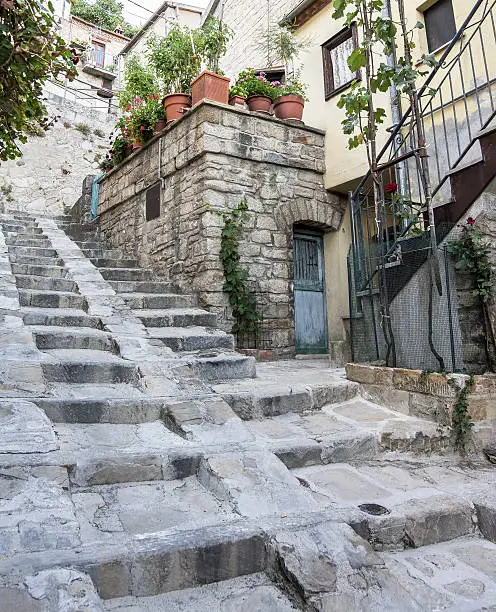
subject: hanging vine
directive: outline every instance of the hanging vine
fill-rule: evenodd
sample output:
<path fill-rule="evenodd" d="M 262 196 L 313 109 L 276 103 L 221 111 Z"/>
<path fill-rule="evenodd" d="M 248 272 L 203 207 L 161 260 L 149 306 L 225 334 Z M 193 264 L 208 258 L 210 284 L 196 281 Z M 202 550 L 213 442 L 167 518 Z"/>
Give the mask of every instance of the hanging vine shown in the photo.
<path fill-rule="evenodd" d="M 457 391 L 452 411 L 451 425 L 454 441 L 455 448 L 465 454 L 467 437 L 473 425 L 472 418 L 469 412 L 469 395 L 473 392 L 475 385 L 475 379 L 471 374 L 465 382 L 463 388 L 457 388 Z M 455 379 L 449 379 L 448 383 L 456 387 Z"/>
<path fill-rule="evenodd" d="M 240 264 L 239 240 L 244 227 L 244 223 L 248 216 L 248 209 L 247 202 L 243 199 L 234 210 L 227 212 L 215 211 L 224 221 L 221 237 L 220 257 L 223 265 L 225 280 L 223 290 L 228 296 L 235 323 L 231 333 L 257 333 L 259 318 L 255 296 L 249 286 L 248 279 L 248 270 Z"/>

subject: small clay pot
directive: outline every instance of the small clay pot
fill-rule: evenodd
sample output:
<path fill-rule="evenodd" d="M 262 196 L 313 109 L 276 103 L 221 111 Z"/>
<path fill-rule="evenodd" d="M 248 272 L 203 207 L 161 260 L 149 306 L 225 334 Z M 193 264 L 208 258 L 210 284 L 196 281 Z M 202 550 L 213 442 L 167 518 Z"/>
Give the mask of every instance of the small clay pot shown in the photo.
<path fill-rule="evenodd" d="M 275 116 L 280 119 L 289 120 L 301 121 L 302 118 L 305 101 L 303 97 L 298 95 L 283 95 L 276 99 L 273 106 Z"/>
<path fill-rule="evenodd" d="M 246 102 L 250 111 L 255 112 L 270 114 L 270 110 L 272 103 L 271 97 L 266 96 L 255 95 L 249 96 L 246 100 Z"/>
<path fill-rule="evenodd" d="M 160 118 L 155 125 L 153 133 L 153 135 L 157 135 L 158 134 L 164 130 L 167 124 L 167 122 L 165 118 Z"/>
<path fill-rule="evenodd" d="M 245 104 L 246 98 L 243 97 L 238 95 L 233 95 L 229 100 L 229 105 L 234 106 L 238 106 L 244 108 Z"/>

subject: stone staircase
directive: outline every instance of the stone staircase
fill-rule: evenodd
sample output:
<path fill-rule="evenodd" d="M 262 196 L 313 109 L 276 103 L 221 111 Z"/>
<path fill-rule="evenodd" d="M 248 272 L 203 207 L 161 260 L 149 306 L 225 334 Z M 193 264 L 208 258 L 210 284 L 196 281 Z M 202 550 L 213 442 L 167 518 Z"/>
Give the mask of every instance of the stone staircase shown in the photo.
<path fill-rule="evenodd" d="M 83 253 L 46 221 L 18 214 L 1 222 L 10 264 L 1 274 L 14 277 L 19 306 L 16 314 L 12 301 L 0 332 L 16 317 L 36 348 L 44 384 L 44 391 L 0 386 L 0 543 L 0 610 L 52 611 L 65 610 L 235 610 L 248 611 L 326 610 L 489 611 L 496 600 L 496 470 L 473 455 L 472 464 L 461 462 L 450 450 L 449 431 L 435 424 L 366 401 L 358 384 L 346 380 L 342 371 L 330 369 L 324 361 L 259 364 L 254 379 L 253 362 L 235 355 L 231 336 L 215 330 L 213 318 L 166 280 L 156 280 L 133 260 L 120 260 L 118 252 L 105 248 L 92 231 L 79 237 Z M 235 361 L 227 377 L 214 376 L 229 366 L 208 365 L 227 356 Z M 24 367 L 22 343 L 10 332 L 19 367 Z"/>

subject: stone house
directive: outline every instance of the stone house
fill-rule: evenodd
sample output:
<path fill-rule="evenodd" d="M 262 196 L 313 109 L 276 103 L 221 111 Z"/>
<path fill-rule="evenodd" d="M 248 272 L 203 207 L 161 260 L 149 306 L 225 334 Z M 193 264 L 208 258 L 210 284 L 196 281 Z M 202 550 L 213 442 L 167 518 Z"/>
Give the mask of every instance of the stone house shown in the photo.
<path fill-rule="evenodd" d="M 241 14 L 241 3 L 228 1 L 211 3 L 204 14 L 220 16 L 236 31 L 222 68 L 233 78 L 239 69 L 263 61 L 263 54 L 237 51 L 269 17 L 296 24 L 295 35 L 312 41 L 299 60 L 302 78 L 309 86 L 303 126 L 296 126 L 243 111 L 202 103 L 160 137 L 109 175 L 102 184 L 100 207 L 102 227 L 112 243 L 139 254 L 143 262 L 197 290 L 202 305 L 217 311 L 227 330 L 231 323 L 219 257 L 221 222 L 210 210 L 233 210 L 242 198 L 247 199 L 250 216 L 239 250 L 265 318 L 259 348 L 276 357 L 302 353 L 329 353 L 337 364 L 348 359 L 351 338 L 356 360 L 390 359 L 390 335 L 396 336 L 398 347 L 416 344 L 418 351 L 396 350 L 401 366 L 438 367 L 432 354 L 422 362 L 432 343 L 437 343 L 446 363 L 453 363 L 453 369 L 483 369 L 487 363 L 481 341 L 483 332 L 472 335 L 465 322 L 471 320 L 483 326 L 478 306 L 470 302 L 471 288 L 458 286 L 452 271 L 444 277 L 443 297 L 433 298 L 429 307 L 426 260 L 419 256 L 413 265 L 406 252 L 425 253 L 425 244 L 411 241 L 390 223 L 392 199 L 384 199 L 384 225 L 394 238 L 388 241 L 374 229 L 366 181 L 354 194 L 351 219 L 347 193 L 356 189 L 367 170 L 364 150 L 349 152 L 340 125 L 342 115 L 336 102 L 355 77 L 342 62 L 357 42 L 354 33 L 331 19 L 332 1 L 292 3 L 252 1 L 250 11 Z M 480 130 L 490 126 L 494 114 L 491 107 L 492 81 L 486 77 L 496 71 L 486 49 L 495 47 L 494 33 L 483 31 L 491 21 L 492 13 L 481 13 L 481 2 L 441 0 L 418 7 L 407 1 L 409 19 L 424 20 L 425 28 L 415 33 L 417 48 L 460 66 L 466 81 L 450 79 L 454 91 L 448 96 L 446 77 L 439 68 L 434 77 L 441 103 L 436 109 L 423 108 L 423 119 L 432 152 L 437 145 L 435 169 L 440 175 L 436 220 L 441 247 L 451 238 L 450 229 L 466 214 L 490 215 L 495 206 L 490 183 L 496 172 L 491 160 L 492 134 L 482 139 Z M 458 192 L 458 205 L 440 197 L 449 183 L 455 194 L 454 180 L 466 184 L 466 178 L 451 176 L 468 149 L 479 149 L 484 167 L 469 170 L 480 173 L 471 194 Z M 409 160 L 399 167 L 394 154 L 383 176 L 384 183 L 396 181 L 403 188 L 399 177 L 413 175 L 414 154 L 407 151 Z M 475 86 L 457 92 L 471 78 L 470 53 L 487 69 L 476 75 Z M 401 118 L 401 112 L 386 94 L 382 100 L 388 114 L 387 126 Z M 158 217 L 148 217 L 147 200 L 159 193 Z M 377 263 L 383 252 L 388 271 L 379 283 Z M 427 330 L 433 319 L 428 310 L 435 311 L 437 331 L 427 341 Z M 464 92 L 468 111 L 460 123 L 460 94 Z M 391 298 L 385 311 L 380 295 L 388 284 Z M 458 135 L 463 143 L 455 158 L 450 148 Z M 419 198 L 419 189 L 409 185 L 409 203 Z M 407 310 L 419 295 L 418 309 L 412 318 Z M 369 286 L 358 287 L 367 272 L 373 273 Z M 385 129 L 378 137 L 384 143 L 391 137 Z M 386 335 L 384 326 L 392 317 L 396 319 Z M 471 42 L 471 47 L 454 44 L 462 39 Z M 453 118 L 445 122 L 447 105 Z M 477 47 L 475 36 L 487 44 Z M 148 193 L 156 182 L 158 191 Z M 449 315 L 451 334 L 446 333 Z M 446 129 L 443 142 L 439 134 Z"/>

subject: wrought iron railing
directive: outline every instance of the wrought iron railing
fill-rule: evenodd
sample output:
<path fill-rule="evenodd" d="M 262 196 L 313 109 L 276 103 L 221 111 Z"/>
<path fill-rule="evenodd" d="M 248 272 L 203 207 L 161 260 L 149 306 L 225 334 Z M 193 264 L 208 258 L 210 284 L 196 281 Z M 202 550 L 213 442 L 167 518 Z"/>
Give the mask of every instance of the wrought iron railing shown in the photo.
<path fill-rule="evenodd" d="M 496 114 L 496 37 L 495 14 L 496 0 L 478 0 L 419 91 L 421 130 L 425 135 L 429 177 L 434 206 L 448 204 L 451 199 L 449 179 L 450 173 L 478 157 L 477 136 L 490 125 Z M 353 287 L 357 294 L 378 291 L 380 286 L 379 270 L 384 267 L 401 264 L 404 240 L 426 231 L 426 191 L 422 172 L 418 131 L 411 106 L 395 127 L 378 156 L 381 199 L 378 205 L 375 201 L 372 175 L 369 171 L 350 196 L 353 251 Z"/>

